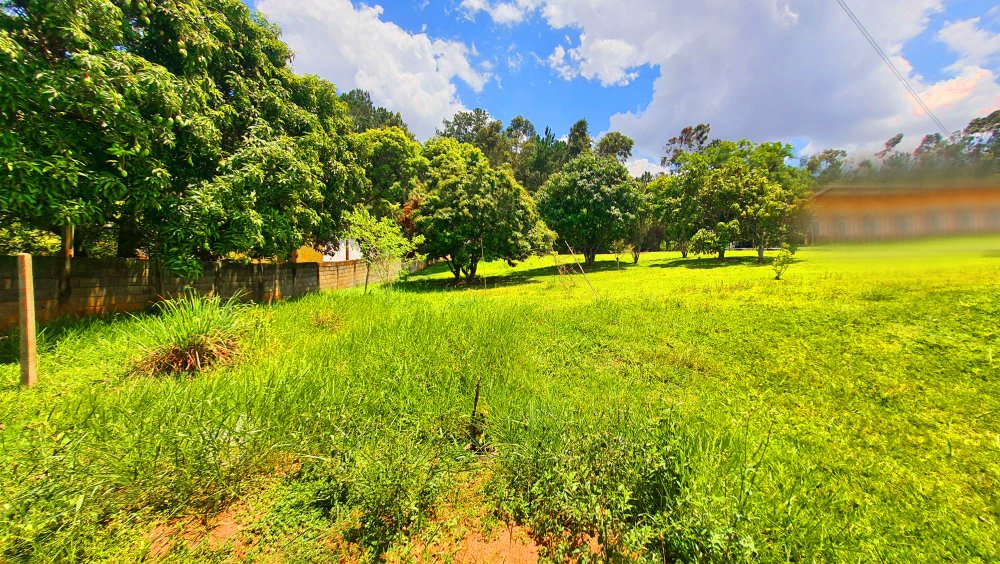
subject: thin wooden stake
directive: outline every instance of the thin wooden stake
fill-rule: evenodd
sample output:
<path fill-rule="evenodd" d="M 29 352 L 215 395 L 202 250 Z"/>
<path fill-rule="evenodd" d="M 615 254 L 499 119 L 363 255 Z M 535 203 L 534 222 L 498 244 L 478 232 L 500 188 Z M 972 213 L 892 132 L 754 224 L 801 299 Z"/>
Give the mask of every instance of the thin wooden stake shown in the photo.
<path fill-rule="evenodd" d="M 30 254 L 18 254 L 18 276 L 20 311 L 20 353 L 21 385 L 32 388 L 37 382 L 37 355 L 35 305 L 33 281 L 32 262 Z"/>
<path fill-rule="evenodd" d="M 569 250 L 573 259 L 580 271 L 595 297 L 595 299 L 598 295 L 595 289 L 589 280 L 583 267 L 578 260 L 572 248 L 567 244 L 569 243 L 564 242 Z"/>

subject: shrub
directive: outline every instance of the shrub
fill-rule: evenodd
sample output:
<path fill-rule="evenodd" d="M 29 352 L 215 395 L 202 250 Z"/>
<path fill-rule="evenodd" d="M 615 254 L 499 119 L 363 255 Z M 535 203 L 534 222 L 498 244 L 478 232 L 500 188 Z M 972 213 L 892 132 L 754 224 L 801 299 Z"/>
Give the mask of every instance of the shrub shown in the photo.
<path fill-rule="evenodd" d="M 192 291 L 176 298 L 159 303 L 157 307 L 159 315 L 145 319 L 138 323 L 145 344 L 139 345 L 144 354 L 135 367 L 141 374 L 166 375 L 201 372 L 213 366 L 229 364 L 234 361 L 239 351 L 240 340 L 253 330 L 258 324 L 248 307 L 240 303 L 237 295 L 223 301 L 219 296 L 212 297 L 200 296 Z"/>
<path fill-rule="evenodd" d="M 772 267 L 775 273 L 775 280 L 781 280 L 782 275 L 787 271 L 791 264 L 792 256 L 792 251 L 787 248 L 783 248 L 774 258 L 772 262 Z"/>

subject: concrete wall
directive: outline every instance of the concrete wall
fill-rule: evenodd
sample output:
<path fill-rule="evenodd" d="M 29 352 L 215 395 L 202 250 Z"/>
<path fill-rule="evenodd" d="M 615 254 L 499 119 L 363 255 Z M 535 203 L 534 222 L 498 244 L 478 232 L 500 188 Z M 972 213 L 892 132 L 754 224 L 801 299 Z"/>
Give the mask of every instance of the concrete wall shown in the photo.
<path fill-rule="evenodd" d="M 185 281 L 159 269 L 155 262 L 133 259 L 73 259 L 68 262 L 56 257 L 34 257 L 33 264 L 37 321 L 41 324 L 65 315 L 78 316 L 131 312 L 147 309 L 159 300 L 182 292 L 189 286 Z M 301 296 L 315 291 L 343 289 L 364 285 L 365 265 L 357 261 L 335 263 L 294 263 L 253 265 L 214 263 L 207 266 L 202 277 L 189 287 L 199 292 L 228 298 L 239 292 L 245 299 L 261 302 L 277 299 Z M 8 330 L 18 325 L 18 290 L 16 257 L 0 257 L 0 331 Z M 426 263 L 405 263 L 392 270 L 392 277 L 402 270 L 414 272 L 425 267 Z M 370 284 L 381 282 L 380 277 L 373 271 Z"/>

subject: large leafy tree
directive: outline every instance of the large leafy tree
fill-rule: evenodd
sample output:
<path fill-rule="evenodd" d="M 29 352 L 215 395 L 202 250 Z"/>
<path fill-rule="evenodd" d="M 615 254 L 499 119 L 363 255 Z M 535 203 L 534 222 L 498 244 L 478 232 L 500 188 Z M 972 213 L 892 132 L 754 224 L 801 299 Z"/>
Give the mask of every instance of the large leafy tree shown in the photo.
<path fill-rule="evenodd" d="M 451 138 L 463 143 L 473 145 L 481 150 L 493 166 L 499 166 L 510 161 L 510 148 L 509 139 L 504 130 L 502 122 L 491 117 L 487 111 L 479 107 L 471 111 L 462 111 L 457 113 L 449 120 L 444 120 L 442 128 L 437 132 L 439 136 Z"/>
<path fill-rule="evenodd" d="M 373 129 L 352 135 L 350 139 L 351 147 L 358 164 L 365 172 L 365 179 L 354 199 L 365 206 L 378 217 L 397 216 L 401 209 L 420 188 L 420 178 L 425 174 L 428 164 L 422 153 L 421 145 L 413 140 L 406 131 L 399 128 L 392 127 L 380 129 Z"/>
<path fill-rule="evenodd" d="M 140 248 L 185 276 L 197 276 L 201 261 L 234 253 L 281 258 L 291 253 L 295 243 L 318 241 L 334 235 L 342 225 L 341 217 L 361 173 L 352 163 L 345 138 L 352 124 L 332 84 L 315 78 L 294 76 L 288 65 L 291 54 L 274 27 L 237 0 L 191 0 L 183 3 L 97 0 L 1 0 L 0 21 L 0 156 L 7 164 L 7 173 L 0 177 L 0 210 L 33 226 L 54 230 L 67 226 L 114 226 L 119 255 L 128 256 Z"/>
<path fill-rule="evenodd" d="M 563 240 L 576 250 L 583 253 L 587 264 L 592 265 L 598 252 L 606 251 L 614 240 L 627 239 L 636 221 L 638 205 L 638 184 L 622 164 L 613 159 L 588 155 L 569 162 L 562 171 L 550 177 L 537 196 L 538 208 L 547 225 L 556 231 Z"/>
<path fill-rule="evenodd" d="M 532 250 L 531 236 L 538 219 L 531 197 L 517 182 L 508 168 L 494 169 L 479 148 L 448 138 L 433 138 L 424 145 L 424 154 L 430 164 L 425 182 L 426 190 L 415 213 L 414 224 L 416 233 L 426 238 L 422 250 L 430 257 L 444 259 L 455 277 L 475 278 L 479 262 L 501 259 L 513 262 L 526 258 Z"/>
<path fill-rule="evenodd" d="M 634 144 L 634 140 L 627 136 L 617 131 L 611 131 L 604 135 L 598 142 L 595 149 L 597 156 L 614 158 L 623 164 L 631 157 Z"/>

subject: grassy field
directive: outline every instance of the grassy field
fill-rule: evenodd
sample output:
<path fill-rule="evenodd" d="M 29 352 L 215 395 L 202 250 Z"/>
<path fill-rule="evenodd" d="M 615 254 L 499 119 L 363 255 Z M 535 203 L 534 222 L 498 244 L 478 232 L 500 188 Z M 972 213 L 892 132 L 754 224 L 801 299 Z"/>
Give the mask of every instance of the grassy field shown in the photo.
<path fill-rule="evenodd" d="M 585 278 L 558 275 L 551 258 L 484 266 L 485 282 L 456 287 L 442 265 L 389 289 L 328 293 L 243 313 L 246 329 L 236 364 L 191 377 L 150 377 L 134 370 L 159 335 L 155 317 L 92 321 L 51 327 L 43 337 L 38 388 L 18 390 L 14 342 L 0 343 L 0 560 L 223 561 L 440 560 L 577 557 L 583 560 L 988 562 L 1000 560 L 1000 237 L 884 245 L 803 249 L 781 281 L 744 252 L 722 262 L 657 252 L 619 270 L 607 256 Z M 482 382 L 478 416 L 471 417 L 477 382 Z"/>

